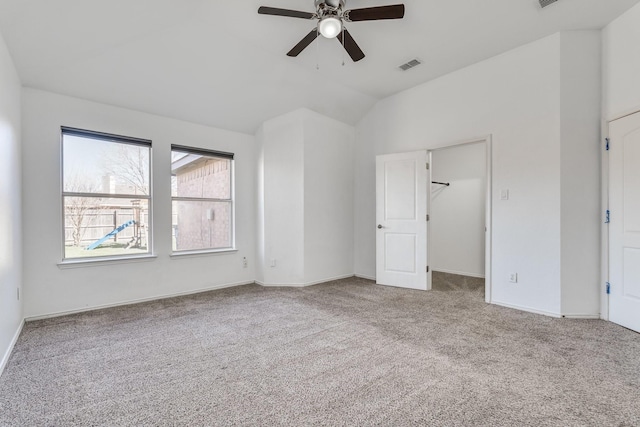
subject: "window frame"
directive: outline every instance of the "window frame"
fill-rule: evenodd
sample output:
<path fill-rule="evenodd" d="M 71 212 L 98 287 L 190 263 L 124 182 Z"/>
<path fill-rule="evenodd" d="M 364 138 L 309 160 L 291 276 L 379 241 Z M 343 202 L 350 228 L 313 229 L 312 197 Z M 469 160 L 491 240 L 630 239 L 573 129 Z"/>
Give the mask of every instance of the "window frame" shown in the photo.
<path fill-rule="evenodd" d="M 171 144 L 170 149 L 170 160 L 174 151 L 229 160 L 230 164 L 230 180 L 229 199 L 210 198 L 188 197 L 173 196 L 171 188 L 170 191 L 170 200 L 171 204 L 170 215 L 173 219 L 173 206 L 174 202 L 186 201 L 187 202 L 222 202 L 230 204 L 230 246 L 221 248 L 192 249 L 182 250 L 173 250 L 173 230 L 171 230 L 171 257 L 176 257 L 188 255 L 197 255 L 233 252 L 237 252 L 236 241 L 236 223 L 235 170 L 235 155 L 234 153 L 175 144 Z M 173 178 L 173 172 L 170 164 L 170 174 Z"/>
<path fill-rule="evenodd" d="M 153 169 L 153 159 L 152 140 L 145 139 L 89 130 L 65 126 L 61 126 L 60 139 L 60 178 L 61 212 L 62 225 L 61 230 L 62 260 L 60 265 L 69 264 L 89 264 L 97 262 L 114 261 L 127 261 L 139 259 L 155 258 L 153 240 Z M 74 257 L 66 257 L 66 223 L 65 200 L 69 197 L 123 199 L 138 199 L 147 200 L 148 212 L 147 237 L 147 253 L 102 256 Z M 97 140 L 131 145 L 148 148 L 149 152 L 148 165 L 148 180 L 149 194 L 128 194 L 122 193 L 118 194 L 100 193 L 70 192 L 65 191 L 64 136 L 73 136 Z"/>

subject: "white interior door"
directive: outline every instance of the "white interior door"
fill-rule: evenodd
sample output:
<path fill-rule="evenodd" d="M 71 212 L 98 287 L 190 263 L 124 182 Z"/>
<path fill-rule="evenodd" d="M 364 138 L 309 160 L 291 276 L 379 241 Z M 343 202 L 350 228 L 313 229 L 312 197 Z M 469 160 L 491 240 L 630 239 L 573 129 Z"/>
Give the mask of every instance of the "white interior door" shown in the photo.
<path fill-rule="evenodd" d="M 640 112 L 612 122 L 609 129 L 610 138 L 609 165 L 610 176 L 609 203 L 611 213 L 609 229 L 609 279 L 611 287 L 609 302 L 609 316 L 611 321 L 640 332 Z"/>
<path fill-rule="evenodd" d="M 427 150 L 415 152 L 376 156 L 376 214 L 377 222 L 376 255 L 376 279 L 378 284 L 423 290 L 427 290 L 427 197 L 428 187 Z"/>

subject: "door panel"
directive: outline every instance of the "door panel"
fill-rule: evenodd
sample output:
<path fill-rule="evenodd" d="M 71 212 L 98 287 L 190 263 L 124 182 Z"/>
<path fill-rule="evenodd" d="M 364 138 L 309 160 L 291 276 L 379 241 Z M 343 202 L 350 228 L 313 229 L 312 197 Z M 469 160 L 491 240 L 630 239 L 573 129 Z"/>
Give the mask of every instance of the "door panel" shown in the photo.
<path fill-rule="evenodd" d="M 609 278 L 611 286 L 611 293 L 609 299 L 609 312 L 610 320 L 623 326 L 640 332 L 640 112 L 609 123 L 610 140 L 609 167 L 610 172 L 609 193 L 611 217 L 609 228 Z"/>
<path fill-rule="evenodd" d="M 385 220 L 416 220 L 416 162 L 412 159 L 410 160 L 389 161 L 384 163 L 385 189 Z"/>
<path fill-rule="evenodd" d="M 385 233 L 385 270 L 391 272 L 412 273 L 416 273 L 416 261 L 417 253 L 416 236 L 412 234 Z"/>
<path fill-rule="evenodd" d="M 638 143 L 640 136 L 640 129 L 624 137 L 622 151 L 623 149 L 624 161 L 623 171 L 624 177 L 623 185 L 624 221 L 624 228 L 625 232 L 640 232 L 640 203 L 640 144 Z"/>
<path fill-rule="evenodd" d="M 624 248 L 623 263 L 623 292 L 625 298 L 631 298 L 640 301 L 640 249 Z"/>
<path fill-rule="evenodd" d="M 426 169 L 427 151 L 378 156 L 376 160 L 376 216 L 377 220 L 376 259 L 376 275 L 378 284 L 416 289 L 427 290 L 427 282 L 426 264 L 427 258 L 427 190 L 428 174 Z"/>

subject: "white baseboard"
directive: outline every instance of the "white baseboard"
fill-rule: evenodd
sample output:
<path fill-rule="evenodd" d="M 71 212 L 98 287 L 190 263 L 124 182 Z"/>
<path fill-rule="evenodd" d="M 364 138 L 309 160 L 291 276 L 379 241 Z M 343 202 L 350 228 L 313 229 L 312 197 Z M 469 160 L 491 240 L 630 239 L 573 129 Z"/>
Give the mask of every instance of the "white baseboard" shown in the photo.
<path fill-rule="evenodd" d="M 286 283 L 273 284 L 259 281 L 255 281 L 256 284 L 261 286 L 264 287 L 281 287 L 300 288 L 305 287 L 309 286 L 309 285 L 297 283 L 293 283 L 285 284 Z"/>
<path fill-rule="evenodd" d="M 485 275 L 481 275 L 476 273 L 471 273 L 452 270 L 449 270 L 437 268 L 433 267 L 435 268 L 432 268 L 433 272 L 438 272 L 452 274 L 465 276 L 469 277 L 480 278 L 485 278 Z"/>
<path fill-rule="evenodd" d="M 11 341 L 7 349 L 0 362 L 0 376 L 2 375 L 11 355 L 17 341 L 22 331 L 25 322 L 23 319 L 20 324 Z"/>
<path fill-rule="evenodd" d="M 43 315 L 34 316 L 30 316 L 25 319 L 27 322 L 51 318 L 59 317 L 67 315 L 109 308 L 130 305 L 147 302 L 165 299 L 202 293 L 220 289 L 221 289 L 252 284 L 256 283 L 253 281 L 245 281 L 247 282 L 242 282 L 214 285 L 209 287 L 177 293 L 166 294 L 145 298 L 131 300 L 108 304 L 93 306 L 80 309 L 56 312 Z"/>
<path fill-rule="evenodd" d="M 518 310 L 532 313 L 556 318 L 560 318 L 563 316 L 557 313 L 549 312 L 528 307 L 515 305 L 494 300 L 492 300 L 491 303 L 492 304 L 504 307 Z"/>
<path fill-rule="evenodd" d="M 364 279 L 369 280 L 376 281 L 376 277 L 367 276 L 365 275 L 355 274 L 355 277 Z"/>
<path fill-rule="evenodd" d="M 568 319 L 594 319 L 598 320 L 602 318 L 601 317 L 600 314 L 565 314 L 561 316 Z"/>
<path fill-rule="evenodd" d="M 323 279 L 316 281 L 307 283 L 306 286 L 311 286 L 328 282 L 345 279 L 354 277 L 354 274 L 346 274 L 348 275 L 343 275 L 329 278 Z"/>
<path fill-rule="evenodd" d="M 515 305 L 494 300 L 490 303 L 497 305 L 518 310 L 547 316 L 556 318 L 579 319 L 600 319 L 600 314 L 562 314 L 550 312 L 545 311 L 522 306 Z"/>
<path fill-rule="evenodd" d="M 323 279 L 317 281 L 302 283 L 268 283 L 257 281 L 255 283 L 261 286 L 266 287 L 284 287 L 299 288 L 312 286 L 338 280 L 355 277 L 352 274 L 345 275 L 339 276 Z"/>

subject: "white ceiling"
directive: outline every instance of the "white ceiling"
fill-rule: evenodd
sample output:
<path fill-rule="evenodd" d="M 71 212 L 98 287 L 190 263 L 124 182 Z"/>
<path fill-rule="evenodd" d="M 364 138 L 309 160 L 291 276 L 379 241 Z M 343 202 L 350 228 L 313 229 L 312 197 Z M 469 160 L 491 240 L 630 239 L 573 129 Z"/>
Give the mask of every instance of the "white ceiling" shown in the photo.
<path fill-rule="evenodd" d="M 562 0 L 542 10 L 537 0 L 405 0 L 406 14 L 403 20 L 350 23 L 348 29 L 368 57 L 353 64 L 336 40 L 321 39 L 307 48 L 298 58 L 289 58 L 284 54 L 314 27 L 313 21 L 256 14 L 259 5 L 313 11 L 313 0 L 0 0 L 0 29 L 13 57 L 24 85 L 96 101 L 251 134 L 265 120 L 301 107 L 305 107 L 354 125 L 379 99 L 561 30 L 601 28 L 640 0 Z M 347 0 L 347 9 L 398 3 L 403 0 Z M 397 66 L 416 57 L 424 61 L 423 65 L 406 72 L 399 71 Z"/>

